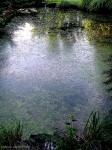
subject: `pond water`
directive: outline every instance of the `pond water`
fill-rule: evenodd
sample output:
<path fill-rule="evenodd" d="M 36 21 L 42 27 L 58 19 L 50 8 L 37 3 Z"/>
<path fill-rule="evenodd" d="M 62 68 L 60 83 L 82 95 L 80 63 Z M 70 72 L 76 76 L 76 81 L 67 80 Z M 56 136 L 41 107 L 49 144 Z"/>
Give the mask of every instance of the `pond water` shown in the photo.
<path fill-rule="evenodd" d="M 25 136 L 31 133 L 44 132 L 51 132 L 53 127 L 58 126 L 62 127 L 64 122 L 68 121 L 70 114 L 73 113 L 80 123 L 80 126 L 83 126 L 83 122 L 91 111 L 95 109 L 100 111 L 103 114 L 111 112 L 112 104 L 112 90 L 111 85 L 112 81 L 111 77 L 112 73 L 112 16 L 91 15 L 73 10 L 61 10 L 48 8 L 46 9 L 42 8 L 34 15 L 26 15 L 15 17 L 6 27 L 6 33 L 2 33 L 0 36 L 0 122 L 6 122 L 13 119 L 21 120 L 25 125 L 25 130 L 27 130 Z"/>

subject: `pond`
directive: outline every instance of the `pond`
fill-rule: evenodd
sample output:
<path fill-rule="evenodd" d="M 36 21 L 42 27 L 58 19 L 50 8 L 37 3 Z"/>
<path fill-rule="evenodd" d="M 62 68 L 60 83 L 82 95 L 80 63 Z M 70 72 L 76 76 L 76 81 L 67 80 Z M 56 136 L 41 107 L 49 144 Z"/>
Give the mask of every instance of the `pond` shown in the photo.
<path fill-rule="evenodd" d="M 112 16 L 93 15 L 74 10 L 63 10 L 48 8 L 46 9 L 42 8 L 37 10 L 37 14 L 33 15 L 29 14 L 15 17 L 5 28 L 6 32 L 0 34 L 0 122 L 6 122 L 13 119 L 20 120 L 24 123 L 26 132 L 25 135 L 26 136 L 32 133 L 43 132 L 52 132 L 53 127 L 63 127 L 63 123 L 69 120 L 70 113 L 74 114 L 80 125 L 82 128 L 84 120 L 85 120 L 90 112 L 95 109 L 100 111 L 102 114 L 111 113 L 112 103 L 112 63 Z"/>

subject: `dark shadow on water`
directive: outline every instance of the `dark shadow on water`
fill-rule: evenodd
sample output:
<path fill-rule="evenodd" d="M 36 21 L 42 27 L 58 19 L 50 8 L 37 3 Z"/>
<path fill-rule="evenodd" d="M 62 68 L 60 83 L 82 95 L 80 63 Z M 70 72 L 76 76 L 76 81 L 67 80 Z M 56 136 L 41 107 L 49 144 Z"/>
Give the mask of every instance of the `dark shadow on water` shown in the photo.
<path fill-rule="evenodd" d="M 110 68 L 107 70 L 103 72 L 106 76 L 106 81 L 104 81 L 104 84 L 110 87 L 108 88 L 107 89 L 108 92 L 112 92 L 112 54 L 111 57 L 110 55 L 108 59 L 107 57 L 106 63 L 109 63 L 110 64 Z"/>
<path fill-rule="evenodd" d="M 15 43 L 13 42 L 12 35 L 7 32 L 8 31 L 3 30 L 1 31 L 0 32 L 0 72 L 2 69 L 2 67 L 3 69 L 6 64 L 6 60 L 8 57 L 8 55 L 5 49 L 7 48 L 7 44 L 8 45 L 11 47 L 15 46 Z"/>
<path fill-rule="evenodd" d="M 2 49 L 6 48 L 4 47 L 7 46 L 8 43 L 12 48 L 15 44 L 13 41 L 12 36 L 10 33 L 8 33 L 5 29 L 2 31 L 0 31 L 0 51 L 1 53 Z"/>
<path fill-rule="evenodd" d="M 106 107 L 110 108 L 108 112 L 109 116 L 111 116 L 112 118 L 112 94 L 111 96 L 112 92 L 112 55 L 110 55 L 105 61 L 104 59 L 105 63 L 108 63 L 110 67 L 109 68 L 109 69 L 104 71 L 103 73 L 105 76 L 105 81 L 103 82 L 106 86 L 107 87 L 106 90 L 109 94 L 110 96 L 106 99 L 105 104 Z"/>

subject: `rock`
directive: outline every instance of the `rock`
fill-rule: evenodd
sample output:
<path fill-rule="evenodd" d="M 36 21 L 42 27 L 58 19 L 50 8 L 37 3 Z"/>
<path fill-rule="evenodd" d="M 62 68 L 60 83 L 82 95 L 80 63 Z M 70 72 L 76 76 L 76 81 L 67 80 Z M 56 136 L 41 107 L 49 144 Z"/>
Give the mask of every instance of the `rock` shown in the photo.
<path fill-rule="evenodd" d="M 35 142 L 30 139 L 22 141 L 27 144 L 30 148 L 35 147 L 36 147 Z"/>
<path fill-rule="evenodd" d="M 44 141 L 47 139 L 45 138 L 50 139 L 51 137 L 51 135 L 47 134 L 41 134 L 33 135 L 34 134 L 30 135 L 30 138 L 37 140 Z"/>
<path fill-rule="evenodd" d="M 39 146 L 40 149 L 43 149 L 46 141 L 46 139 L 48 139 L 50 135 L 46 134 L 39 134 L 35 135 L 30 135 L 30 136 L 29 140 L 32 141 L 33 141 L 33 145 L 38 146 Z"/>
<path fill-rule="evenodd" d="M 33 8 L 24 8 L 20 9 L 17 9 L 16 12 L 17 15 L 24 15 L 33 14 L 33 15 L 37 14 L 38 10 L 37 12 L 37 9 Z"/>
<path fill-rule="evenodd" d="M 52 136 L 48 134 L 41 134 L 33 135 L 34 134 L 30 135 L 29 139 L 24 141 L 25 144 L 26 142 L 26 146 L 27 145 L 31 148 L 29 149 L 36 150 L 38 149 L 39 150 L 56 150 L 57 148 L 55 142 L 54 143 L 51 139 Z"/>
<path fill-rule="evenodd" d="M 34 134 L 30 135 L 29 139 L 24 141 L 24 143 L 25 143 L 29 146 L 30 146 L 31 149 L 36 149 L 41 150 L 45 148 L 43 147 L 45 147 L 49 144 L 45 144 L 46 142 L 46 140 L 47 138 L 49 142 L 49 139 L 51 136 L 47 134 L 41 134 L 33 135 Z"/>
<path fill-rule="evenodd" d="M 22 141 L 18 143 L 18 147 L 17 148 L 30 150 L 30 147 L 26 142 Z"/>
<path fill-rule="evenodd" d="M 47 142 L 46 140 L 43 150 L 56 150 L 57 148 L 56 144 L 52 142 Z"/>

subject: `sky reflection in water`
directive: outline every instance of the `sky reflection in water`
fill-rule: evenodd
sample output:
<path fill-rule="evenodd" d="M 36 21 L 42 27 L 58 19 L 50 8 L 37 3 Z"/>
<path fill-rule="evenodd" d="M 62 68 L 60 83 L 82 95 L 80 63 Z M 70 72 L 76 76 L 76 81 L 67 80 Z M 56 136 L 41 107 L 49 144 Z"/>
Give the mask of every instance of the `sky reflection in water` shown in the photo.
<path fill-rule="evenodd" d="M 95 108 L 101 111 L 106 112 L 111 109 L 111 103 L 107 99 L 111 94 L 107 93 L 105 85 L 103 84 L 104 76 L 102 72 L 110 67 L 110 64 L 106 64 L 104 60 L 112 53 L 110 46 L 106 44 L 103 46 L 99 43 L 91 42 L 88 34 L 89 30 L 82 29 L 82 21 L 84 21 L 85 16 L 76 11 L 71 11 L 63 12 L 55 10 L 52 11 L 48 9 L 49 10 L 40 10 L 37 15 L 37 17 L 18 17 L 12 20 L 12 21 L 7 27 L 7 29 L 10 34 L 6 36 L 4 35 L 0 40 L 0 107 L 0 121 L 9 120 L 12 118 L 20 119 L 27 123 L 28 135 L 31 131 L 33 132 L 49 130 L 51 126 L 60 124 L 60 121 L 64 122 L 64 120 L 68 119 L 70 113 L 74 113 L 77 117 L 81 118 L 81 123 L 85 119 L 88 113 Z"/>

